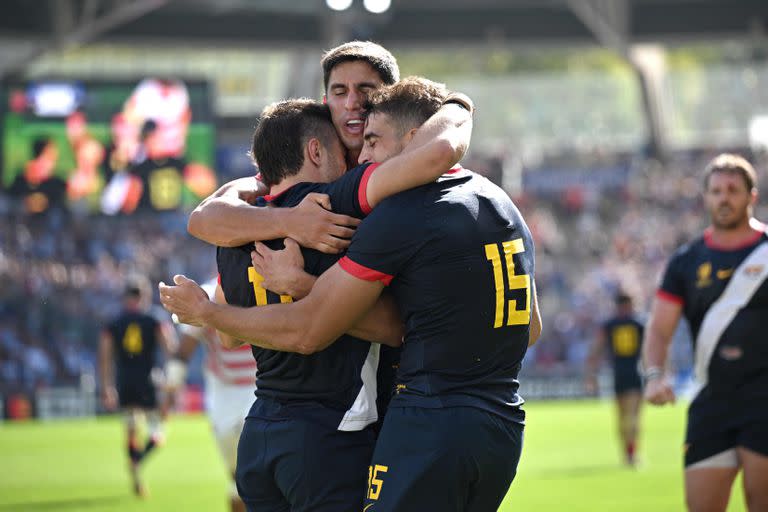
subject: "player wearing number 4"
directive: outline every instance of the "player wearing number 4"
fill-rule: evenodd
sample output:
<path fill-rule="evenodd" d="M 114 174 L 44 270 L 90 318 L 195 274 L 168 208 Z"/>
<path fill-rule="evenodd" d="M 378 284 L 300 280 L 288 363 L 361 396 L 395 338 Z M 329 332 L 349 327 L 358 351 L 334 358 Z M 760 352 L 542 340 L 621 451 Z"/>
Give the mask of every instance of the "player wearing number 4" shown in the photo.
<path fill-rule="evenodd" d="M 670 341 L 681 316 L 687 318 L 694 340 L 694 366 L 699 388 L 689 408 L 684 457 L 686 502 L 691 511 L 724 511 L 727 507 L 733 482 L 738 472 L 742 469 L 745 500 L 750 511 L 768 511 L 768 330 L 768 237 L 765 226 L 751 215 L 758 196 L 755 171 L 749 162 L 737 155 L 723 154 L 711 161 L 704 174 L 704 201 L 712 222 L 702 236 L 678 250 L 669 263 L 653 305 L 644 343 L 645 398 L 656 406 L 675 401 L 673 389 L 663 376 Z"/>
<path fill-rule="evenodd" d="M 604 354 L 606 342 L 608 343 L 612 361 L 615 399 L 617 408 L 619 431 L 624 451 L 625 463 L 630 466 L 636 465 L 636 450 L 639 426 L 639 416 L 642 399 L 642 382 L 639 371 L 639 361 L 643 331 L 643 326 L 635 316 L 631 297 L 622 292 L 615 297 L 616 314 L 603 324 L 591 347 L 587 362 L 586 388 L 591 394 L 597 391 L 597 373 Z"/>
<path fill-rule="evenodd" d="M 108 410 L 114 410 L 119 405 L 125 416 L 129 465 L 134 491 L 140 497 L 146 493 L 139 474 L 139 465 L 155 447 L 164 442 L 164 438 L 155 387 L 151 377 L 152 368 L 156 366 L 158 344 L 168 356 L 175 352 L 177 342 L 175 331 L 169 322 L 160 320 L 146 311 L 150 302 L 151 287 L 146 279 L 132 278 L 127 285 L 124 294 L 124 309 L 101 333 L 99 349 L 99 364 L 103 405 Z M 149 423 L 149 435 L 146 443 L 140 443 L 137 422 L 145 417 Z M 114 370 L 115 366 L 117 370 L 117 379 Z"/>
<path fill-rule="evenodd" d="M 175 288 L 161 285 L 161 301 L 184 321 L 207 324 L 256 346 L 309 353 L 328 347 L 374 305 L 388 285 L 407 325 L 398 377 L 398 393 L 392 400 L 369 469 L 366 509 L 380 511 L 496 511 L 514 477 L 521 452 L 524 416 L 517 378 L 527 346 L 538 338 L 541 326 L 535 294 L 533 246 L 529 230 L 513 203 L 501 189 L 470 171 L 457 167 L 443 174 L 437 181 L 383 200 L 361 224 L 345 257 L 318 278 L 308 296 L 296 303 L 244 309 L 210 303 L 194 282 L 178 275 Z M 414 130 L 425 119 L 414 116 L 413 97 L 400 95 L 396 86 L 373 93 L 365 130 L 365 145 L 359 160 L 395 162 L 409 145 Z"/>

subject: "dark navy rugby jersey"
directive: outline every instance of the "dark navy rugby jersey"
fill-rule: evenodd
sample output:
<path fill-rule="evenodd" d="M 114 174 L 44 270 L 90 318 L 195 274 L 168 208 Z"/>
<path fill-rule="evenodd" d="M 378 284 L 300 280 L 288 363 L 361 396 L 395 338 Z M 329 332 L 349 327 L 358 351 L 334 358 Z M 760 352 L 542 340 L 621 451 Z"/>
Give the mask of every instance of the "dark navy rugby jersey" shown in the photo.
<path fill-rule="evenodd" d="M 346 271 L 362 279 L 382 281 L 391 288 L 406 326 L 406 333 L 397 376 L 397 393 L 389 406 L 415 406 L 431 408 L 466 406 L 481 408 L 519 422 L 524 420 L 517 377 L 527 348 L 531 309 L 531 292 L 534 270 L 534 248 L 530 232 L 516 206 L 500 188 L 475 173 L 460 168 L 432 183 L 383 200 L 358 228 L 347 254 L 339 263 Z"/>
<path fill-rule="evenodd" d="M 126 310 L 110 322 L 106 327 L 113 341 L 118 383 L 127 380 L 134 380 L 138 381 L 149 380 L 151 371 L 155 363 L 158 342 L 156 332 L 160 322 L 153 316 L 144 312 Z"/>
<path fill-rule="evenodd" d="M 706 234 L 678 250 L 668 264 L 658 294 L 660 298 L 682 304 L 684 315 L 689 324 L 696 353 L 700 351 L 697 340 L 708 334 L 708 327 L 702 327 L 711 309 L 717 308 L 711 316 L 723 318 L 720 308 L 735 301 L 744 301 L 743 307 L 738 307 L 727 321 L 711 355 L 706 378 L 709 395 L 730 394 L 735 391 L 751 396 L 768 396 L 768 344 L 766 338 L 768 331 L 768 280 L 761 273 L 768 264 L 768 257 L 764 257 L 747 265 L 742 265 L 754 252 L 764 247 L 768 240 L 766 233 L 756 233 L 752 240 L 737 248 L 722 248 L 715 245 Z M 732 280 L 739 278 L 738 283 L 753 283 L 757 288 L 747 292 L 744 286 L 730 287 L 730 300 L 720 300 Z"/>
<path fill-rule="evenodd" d="M 603 331 L 606 339 L 609 344 L 614 370 L 615 372 L 632 373 L 637 373 L 637 366 L 641 351 L 641 347 L 643 336 L 643 324 L 638 321 L 634 316 L 615 316 L 607 321 L 603 326 Z"/>
<path fill-rule="evenodd" d="M 277 351 L 251 346 L 258 365 L 256 397 L 276 399 L 281 405 L 265 404 L 260 410 L 258 399 L 250 415 L 270 418 L 284 414 L 310 415 L 316 420 L 339 426 L 343 430 L 360 430 L 377 419 L 375 406 L 376 394 L 376 371 L 380 346 L 345 334 L 325 350 L 309 355 Z M 229 304 L 247 307 L 291 301 L 290 297 L 278 295 L 263 289 L 259 284 L 261 278 L 253 268 L 250 255 L 253 243 L 234 248 L 217 248 L 217 261 L 223 292 Z M 362 165 L 349 171 L 333 183 L 300 183 L 275 196 L 267 196 L 265 201 L 276 207 L 291 207 L 300 203 L 309 192 L 328 193 L 335 212 L 358 217 L 364 216 L 369 210 L 364 192 L 368 176 L 375 166 Z M 306 272 L 317 276 L 335 264 L 339 257 L 301 247 Z M 283 249 L 283 239 L 264 242 L 272 249 Z"/>

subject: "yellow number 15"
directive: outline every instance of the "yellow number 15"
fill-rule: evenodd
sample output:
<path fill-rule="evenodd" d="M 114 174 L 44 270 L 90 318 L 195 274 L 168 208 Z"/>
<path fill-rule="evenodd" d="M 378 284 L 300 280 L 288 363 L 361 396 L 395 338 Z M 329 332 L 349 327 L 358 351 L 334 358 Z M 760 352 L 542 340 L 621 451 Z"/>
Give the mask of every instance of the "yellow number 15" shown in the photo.
<path fill-rule="evenodd" d="M 492 263 L 496 298 L 494 328 L 501 328 L 504 324 L 504 305 L 508 302 L 506 326 L 527 325 L 530 321 L 530 304 L 531 300 L 530 287 L 530 276 L 525 274 L 515 275 L 515 266 L 512 255 L 526 251 L 522 239 L 516 239 L 508 242 L 485 244 L 485 250 L 486 258 Z M 512 299 L 506 301 L 501 254 L 498 246 L 502 246 L 509 290 L 525 289 L 525 309 L 517 310 L 517 301 Z"/>

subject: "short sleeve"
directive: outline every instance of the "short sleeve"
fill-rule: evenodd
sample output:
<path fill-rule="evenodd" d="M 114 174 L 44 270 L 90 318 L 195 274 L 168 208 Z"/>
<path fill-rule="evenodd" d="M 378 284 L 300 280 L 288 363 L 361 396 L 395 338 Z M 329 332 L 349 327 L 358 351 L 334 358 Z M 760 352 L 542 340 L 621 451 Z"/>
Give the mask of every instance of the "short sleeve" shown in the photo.
<path fill-rule="evenodd" d="M 324 193 L 329 195 L 333 212 L 360 218 L 367 216 L 372 210 L 368 202 L 366 193 L 368 180 L 373 172 L 379 165 L 378 163 L 365 163 L 347 171 L 343 176 L 333 182 L 325 184 L 318 184 L 315 192 Z"/>
<path fill-rule="evenodd" d="M 423 246 L 427 239 L 426 224 L 422 221 L 413 220 L 423 218 L 419 212 L 414 211 L 413 204 L 407 201 L 408 192 L 382 201 L 357 229 L 346 255 L 339 262 L 342 269 L 354 276 L 367 281 L 382 281 L 386 286 L 399 274 L 413 257 Z"/>
<path fill-rule="evenodd" d="M 668 264 L 663 275 L 661 283 L 657 291 L 657 297 L 661 299 L 679 304 L 684 304 L 685 289 L 684 268 L 683 253 L 677 252 L 673 257 Z"/>

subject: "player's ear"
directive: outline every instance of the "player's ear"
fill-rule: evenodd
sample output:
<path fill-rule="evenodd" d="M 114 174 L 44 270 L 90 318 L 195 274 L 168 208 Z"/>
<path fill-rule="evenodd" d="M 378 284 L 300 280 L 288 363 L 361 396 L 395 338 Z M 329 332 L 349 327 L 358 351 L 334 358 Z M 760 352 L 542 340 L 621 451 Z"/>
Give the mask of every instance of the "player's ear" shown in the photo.
<path fill-rule="evenodd" d="M 323 148 L 318 138 L 312 137 L 314 138 L 310 138 L 306 145 L 305 149 L 306 153 L 306 157 L 316 166 L 320 166 Z"/>
<path fill-rule="evenodd" d="M 322 102 L 325 106 L 327 103 L 327 94 L 323 94 L 322 101 Z"/>
<path fill-rule="evenodd" d="M 415 135 L 417 131 L 417 128 L 413 128 L 406 132 L 406 133 L 403 138 L 403 146 L 409 144 Z"/>

